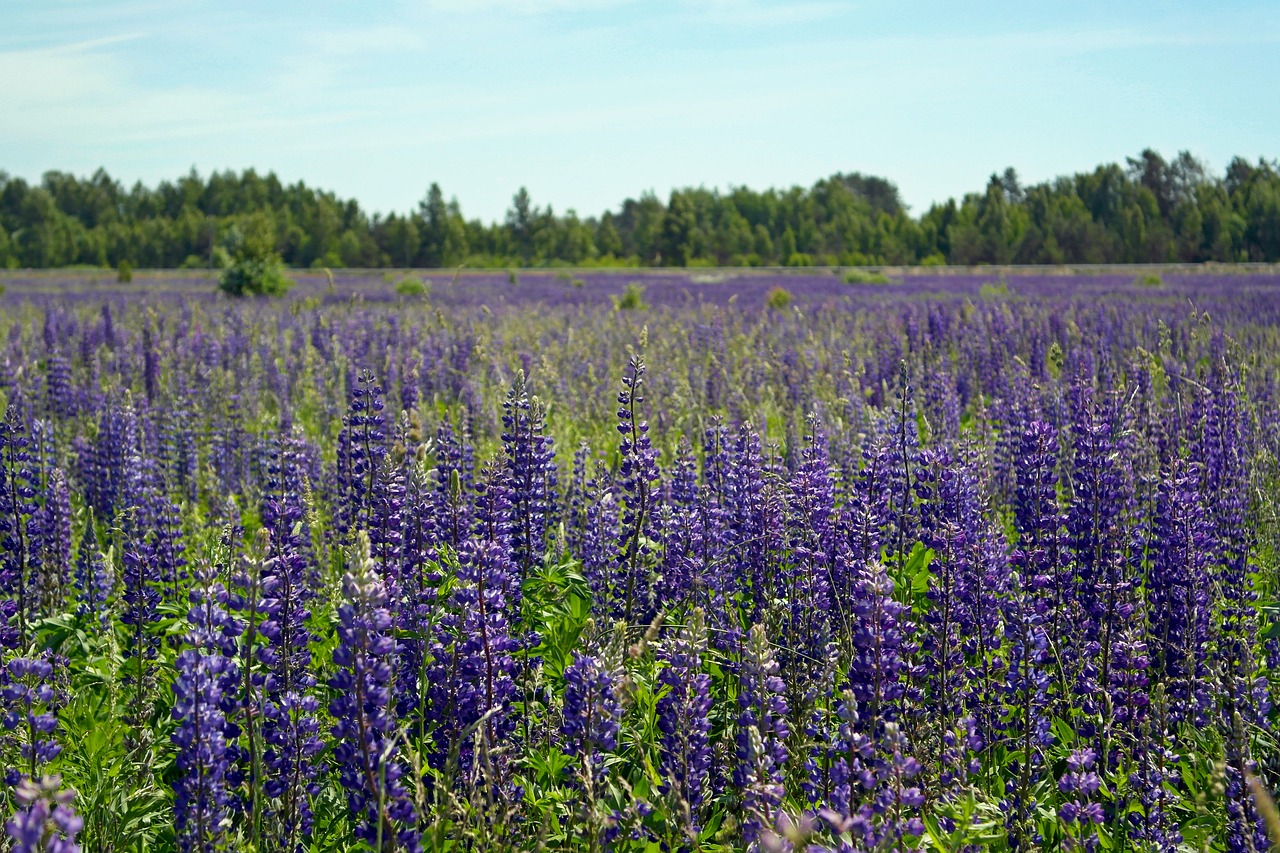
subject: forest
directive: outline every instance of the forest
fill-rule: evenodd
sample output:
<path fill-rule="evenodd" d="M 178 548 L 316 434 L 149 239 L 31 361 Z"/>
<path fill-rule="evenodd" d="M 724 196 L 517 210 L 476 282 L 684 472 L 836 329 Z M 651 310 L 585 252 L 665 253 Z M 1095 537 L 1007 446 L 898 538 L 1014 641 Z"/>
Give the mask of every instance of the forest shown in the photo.
<path fill-rule="evenodd" d="M 228 248 L 245 232 L 273 234 L 277 253 L 292 267 L 733 266 L 805 266 L 1272 262 L 1280 260 L 1280 163 L 1236 157 L 1219 176 L 1186 150 L 1169 160 L 1148 148 L 1134 158 L 1027 186 L 1012 167 L 991 175 L 986 187 L 912 215 L 893 181 L 856 172 L 834 174 L 809 186 L 767 190 L 687 188 L 673 190 L 665 202 L 651 191 L 593 217 L 539 205 L 521 187 L 501 223 L 466 217 L 459 202 L 432 182 L 415 210 L 385 215 L 364 210 L 357 201 L 300 183 L 286 185 L 273 173 L 216 171 L 203 178 L 195 169 L 177 180 L 127 188 L 101 168 L 87 179 L 59 171 L 45 172 L 38 185 L 0 171 L 0 269 L 130 265 L 141 268 L 207 268 L 225 265 Z"/>

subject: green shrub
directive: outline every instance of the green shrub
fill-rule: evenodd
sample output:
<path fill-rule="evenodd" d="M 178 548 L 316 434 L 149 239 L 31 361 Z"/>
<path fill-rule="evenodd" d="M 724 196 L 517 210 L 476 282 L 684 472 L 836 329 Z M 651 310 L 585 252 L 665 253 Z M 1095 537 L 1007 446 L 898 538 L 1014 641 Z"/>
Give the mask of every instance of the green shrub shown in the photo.
<path fill-rule="evenodd" d="M 1154 273 L 1149 273 L 1135 278 L 1135 284 L 1142 287 L 1161 287 L 1163 283 L 1161 276 Z"/>
<path fill-rule="evenodd" d="M 785 289 L 779 286 L 774 286 L 769 292 L 766 298 L 766 306 L 771 309 L 780 310 L 785 309 L 790 306 L 793 300 L 792 294 Z"/>
<path fill-rule="evenodd" d="M 246 219 L 243 228 L 234 227 L 228 237 L 231 261 L 221 276 L 219 286 L 222 291 L 234 297 L 251 296 L 278 296 L 284 294 L 293 283 L 285 277 L 281 259 L 275 248 L 275 240 L 272 224 L 265 215 L 256 214 Z"/>
<path fill-rule="evenodd" d="M 921 259 L 920 264 L 923 267 L 939 267 L 946 266 L 947 262 L 945 256 L 940 252 L 935 252 Z"/>
<path fill-rule="evenodd" d="M 889 277 L 881 273 L 858 269 L 854 269 L 846 272 L 843 277 L 843 282 L 847 284 L 891 284 L 892 282 Z"/>
<path fill-rule="evenodd" d="M 513 270 L 508 270 L 508 280 L 509 284 L 514 285 L 518 285 L 519 281 L 517 272 Z"/>
<path fill-rule="evenodd" d="M 405 276 L 398 281 L 395 286 L 396 293 L 402 296 L 411 297 L 426 297 L 429 293 L 429 286 L 420 279 L 413 276 Z"/>
<path fill-rule="evenodd" d="M 133 269 L 131 263 L 126 260 L 122 260 L 118 263 L 117 270 L 117 282 L 122 283 L 128 283 L 132 281 L 133 277 Z"/>
<path fill-rule="evenodd" d="M 622 294 L 614 299 L 615 309 L 622 311 L 640 311 L 647 310 L 648 306 L 643 299 L 643 288 L 639 282 L 632 281 L 627 284 Z"/>
<path fill-rule="evenodd" d="M 797 252 L 793 252 L 786 260 L 785 265 L 789 267 L 809 267 L 813 266 L 813 261 L 812 256 L 807 253 Z"/>
<path fill-rule="evenodd" d="M 1002 278 L 995 281 L 990 281 L 982 284 L 979 291 L 979 295 L 983 298 L 1001 298 L 1010 296 L 1009 284 Z"/>

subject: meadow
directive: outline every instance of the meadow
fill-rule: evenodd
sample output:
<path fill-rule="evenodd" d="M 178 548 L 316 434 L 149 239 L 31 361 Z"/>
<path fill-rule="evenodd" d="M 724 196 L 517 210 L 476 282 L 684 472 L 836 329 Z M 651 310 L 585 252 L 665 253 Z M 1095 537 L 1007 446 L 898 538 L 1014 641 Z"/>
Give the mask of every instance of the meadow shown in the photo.
<path fill-rule="evenodd" d="M 228 300 L 207 272 L 138 273 L 129 284 L 95 270 L 0 272 L 0 759 L 7 832 L 16 851 L 208 851 L 631 850 L 890 851 L 905 850 L 1268 851 L 1261 791 L 1280 787 L 1280 583 L 1280 272 L 1222 269 L 1059 274 L 1024 270 L 869 272 L 698 270 L 305 272 L 284 298 Z"/>

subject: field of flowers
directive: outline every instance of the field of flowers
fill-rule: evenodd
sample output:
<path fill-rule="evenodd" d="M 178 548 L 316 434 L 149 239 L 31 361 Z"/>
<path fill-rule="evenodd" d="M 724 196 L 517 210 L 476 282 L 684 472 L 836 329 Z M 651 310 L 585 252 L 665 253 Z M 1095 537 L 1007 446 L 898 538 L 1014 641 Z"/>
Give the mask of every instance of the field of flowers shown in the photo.
<path fill-rule="evenodd" d="M 705 850 L 1269 850 L 1262 805 L 1250 791 L 1280 786 L 1280 588 L 1280 274 L 916 275 L 892 277 L 641 272 L 305 275 L 285 299 L 227 301 L 205 273 L 139 274 L 130 285 L 98 272 L 4 273 L 0 284 L 0 763 L 8 834 L 16 851 Z"/>

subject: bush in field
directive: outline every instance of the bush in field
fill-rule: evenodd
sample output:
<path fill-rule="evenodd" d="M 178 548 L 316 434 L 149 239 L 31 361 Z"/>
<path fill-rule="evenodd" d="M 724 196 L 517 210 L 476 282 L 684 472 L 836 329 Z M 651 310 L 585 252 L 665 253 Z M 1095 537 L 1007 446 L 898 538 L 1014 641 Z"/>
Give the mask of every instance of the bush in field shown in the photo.
<path fill-rule="evenodd" d="M 1161 287 L 1163 283 L 1161 276 L 1154 273 L 1147 273 L 1135 279 L 1135 283 L 1139 286 L 1144 287 Z"/>
<path fill-rule="evenodd" d="M 842 280 L 847 284 L 888 284 L 892 283 L 891 279 L 882 273 L 867 271 L 868 270 L 853 269 L 845 273 Z"/>
<path fill-rule="evenodd" d="M 784 309 L 790 306 L 793 300 L 792 294 L 787 290 L 779 286 L 771 289 L 766 298 L 766 304 L 768 308 L 778 310 Z"/>
<path fill-rule="evenodd" d="M 622 294 L 614 299 L 615 308 L 620 311 L 640 311 L 647 310 L 648 306 L 643 299 L 643 287 L 637 282 L 628 282 Z"/>
<path fill-rule="evenodd" d="M 117 282 L 122 283 L 128 283 L 132 281 L 133 275 L 133 268 L 129 261 L 125 260 L 121 260 L 117 267 Z"/>
<path fill-rule="evenodd" d="M 219 282 L 219 287 L 223 292 L 235 297 L 250 296 L 282 296 L 293 284 L 285 276 L 280 255 L 276 252 L 274 233 L 270 222 L 264 215 L 254 215 L 245 221 L 243 228 L 233 228 L 227 242 L 230 254 L 230 262 L 224 270 Z"/>
<path fill-rule="evenodd" d="M 429 286 L 419 278 L 412 276 L 405 276 L 398 281 L 395 287 L 396 293 L 402 296 L 411 297 L 426 297 L 430 292 Z"/>
<path fill-rule="evenodd" d="M 984 282 L 979 289 L 979 294 L 982 298 L 989 299 L 1003 298 L 1010 296 L 1010 290 L 1007 282 L 1003 278 L 995 281 Z"/>

